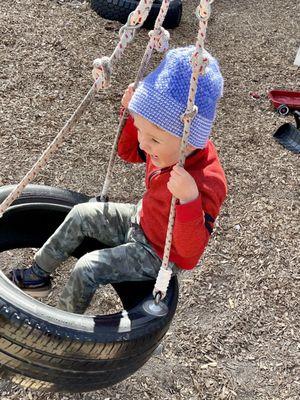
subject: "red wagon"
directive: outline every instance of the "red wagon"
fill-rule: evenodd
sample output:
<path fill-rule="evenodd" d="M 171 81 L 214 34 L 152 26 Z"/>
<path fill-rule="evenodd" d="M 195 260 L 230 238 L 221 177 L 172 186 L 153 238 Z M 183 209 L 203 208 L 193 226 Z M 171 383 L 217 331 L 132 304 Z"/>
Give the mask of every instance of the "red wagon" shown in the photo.
<path fill-rule="evenodd" d="M 299 110 L 300 110 L 300 92 L 281 90 L 272 90 L 268 92 L 268 96 L 270 100 L 273 104 L 275 108 L 276 108 L 279 114 L 283 115 L 287 115 L 290 111 Z"/>
<path fill-rule="evenodd" d="M 289 91 L 281 90 L 272 90 L 267 93 L 269 98 L 280 115 L 286 115 L 290 113 L 294 116 L 296 124 L 296 128 L 292 123 L 286 123 L 280 126 L 273 135 L 276 140 L 286 148 L 291 151 L 295 153 L 300 153 L 300 92 Z"/>

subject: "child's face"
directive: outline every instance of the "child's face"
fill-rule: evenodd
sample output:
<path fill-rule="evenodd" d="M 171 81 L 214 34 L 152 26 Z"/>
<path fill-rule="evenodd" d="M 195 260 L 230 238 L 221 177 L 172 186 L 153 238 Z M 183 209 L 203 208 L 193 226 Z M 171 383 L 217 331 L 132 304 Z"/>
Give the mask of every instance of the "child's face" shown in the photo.
<path fill-rule="evenodd" d="M 138 139 L 141 149 L 147 153 L 151 158 L 152 163 L 157 167 L 162 168 L 168 167 L 176 164 L 179 160 L 179 156 L 181 139 L 163 130 L 139 115 L 134 114 L 134 123 L 138 131 Z M 187 148 L 187 154 L 194 150 L 194 146 L 188 145 Z"/>

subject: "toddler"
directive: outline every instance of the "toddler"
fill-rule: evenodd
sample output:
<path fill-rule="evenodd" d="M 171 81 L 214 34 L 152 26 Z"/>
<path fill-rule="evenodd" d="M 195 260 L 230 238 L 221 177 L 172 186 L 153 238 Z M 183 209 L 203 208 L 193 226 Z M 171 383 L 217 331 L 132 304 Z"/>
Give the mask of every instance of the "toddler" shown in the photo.
<path fill-rule="evenodd" d="M 125 162 L 146 162 L 145 192 L 142 199 L 137 205 L 113 203 L 87 203 L 76 205 L 67 216 L 65 220 L 36 254 L 32 266 L 21 269 L 13 269 L 9 274 L 10 279 L 18 286 L 33 296 L 40 297 L 46 296 L 51 289 L 50 275 L 68 258 L 86 237 L 97 239 L 108 247 L 84 255 L 77 262 L 59 300 L 58 307 L 71 312 L 84 313 L 91 301 L 95 292 L 100 285 L 125 281 L 155 280 L 161 266 L 172 194 L 176 197 L 176 213 L 170 257 L 170 264 L 174 274 L 181 270 L 191 270 L 196 266 L 207 244 L 226 194 L 226 179 L 215 148 L 209 137 L 216 114 L 217 103 L 222 94 L 223 80 L 216 60 L 206 52 L 209 63 L 205 75 L 199 77 L 195 103 L 199 109 L 191 125 L 191 130 L 186 151 L 186 160 L 184 168 L 178 165 L 181 138 L 183 133 L 183 124 L 181 117 L 186 109 L 192 70 L 190 60 L 194 46 L 170 50 L 158 67 L 141 82 L 134 93 L 130 85 L 122 98 L 122 105 L 130 110 L 130 115 L 122 131 L 118 145 L 118 154 Z"/>

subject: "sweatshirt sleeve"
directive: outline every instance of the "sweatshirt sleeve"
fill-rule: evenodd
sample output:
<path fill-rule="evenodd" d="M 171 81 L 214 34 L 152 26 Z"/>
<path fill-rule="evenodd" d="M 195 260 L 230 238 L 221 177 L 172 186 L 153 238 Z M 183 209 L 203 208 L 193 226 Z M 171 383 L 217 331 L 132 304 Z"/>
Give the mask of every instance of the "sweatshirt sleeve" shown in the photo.
<path fill-rule="evenodd" d="M 189 203 L 176 205 L 176 215 L 173 234 L 173 244 L 178 254 L 182 257 L 201 257 L 207 245 L 214 226 L 214 222 L 219 214 L 221 206 L 225 199 L 227 192 L 226 178 L 213 146 L 212 148 L 212 155 L 208 155 L 205 167 L 199 171 L 195 171 L 191 173 L 196 181 L 199 189 L 199 195 L 197 199 Z"/>
<path fill-rule="evenodd" d="M 129 115 L 121 133 L 118 143 L 117 151 L 119 156 L 125 161 L 133 163 L 141 163 L 146 160 L 146 156 L 144 152 L 139 148 L 137 128 L 135 127 L 133 117 Z M 120 116 L 124 111 L 124 109 L 121 109 Z"/>

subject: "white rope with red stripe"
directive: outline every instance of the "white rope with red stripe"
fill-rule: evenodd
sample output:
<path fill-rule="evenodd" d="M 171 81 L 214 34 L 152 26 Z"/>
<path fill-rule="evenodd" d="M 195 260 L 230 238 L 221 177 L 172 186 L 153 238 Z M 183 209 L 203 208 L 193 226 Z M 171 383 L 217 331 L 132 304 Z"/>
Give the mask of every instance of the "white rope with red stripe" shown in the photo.
<path fill-rule="evenodd" d="M 138 84 L 145 75 L 147 69 L 154 49 L 159 52 L 163 52 L 167 50 L 169 46 L 169 39 L 170 37 L 169 32 L 162 27 L 163 23 L 169 7 L 170 0 L 163 0 L 161 5 L 160 10 L 155 22 L 154 29 L 149 32 L 150 41 L 149 40 L 142 59 L 140 65 L 133 87 L 133 90 L 135 90 Z M 113 144 L 108 167 L 106 175 L 101 194 L 96 198 L 102 201 L 107 201 L 107 196 L 108 190 L 111 183 L 112 170 L 114 165 L 117 152 L 117 148 L 119 139 L 124 126 L 129 114 L 127 109 L 125 110 L 120 120 L 115 139 Z"/>
<path fill-rule="evenodd" d="M 195 46 L 195 50 L 191 57 L 192 73 L 190 81 L 190 87 L 186 111 L 181 118 L 184 123 L 184 130 L 181 143 L 179 165 L 184 166 L 185 158 L 185 152 L 190 131 L 190 127 L 193 119 L 198 111 L 195 105 L 195 97 L 197 89 L 197 85 L 199 76 L 205 74 L 205 69 L 208 62 L 207 58 L 203 56 L 204 44 L 206 34 L 207 24 L 210 17 L 212 0 L 201 0 L 199 5 L 196 11 L 196 15 L 199 20 L 199 27 L 198 34 Z M 160 299 L 163 299 L 166 295 L 168 287 L 172 274 L 172 269 L 169 265 L 169 261 L 172 241 L 172 237 L 175 219 L 175 212 L 176 198 L 172 196 L 166 239 L 162 264 L 154 287 L 153 294 L 156 299 L 158 293 L 160 293 Z"/>
<path fill-rule="evenodd" d="M 119 33 L 120 37 L 120 40 L 111 56 L 112 57 L 103 57 L 101 62 L 102 72 L 92 86 L 78 107 L 62 129 L 33 166 L 16 187 L 0 205 L 0 218 L 8 208 L 21 194 L 27 185 L 32 182 L 40 171 L 48 162 L 51 156 L 57 151 L 78 121 L 88 106 L 98 90 L 109 86 L 110 82 L 111 68 L 116 59 L 120 59 L 127 45 L 133 40 L 136 29 L 140 27 L 147 17 L 152 6 L 154 0 L 141 0 L 137 7 L 129 16 L 126 24 L 121 29 Z"/>
<path fill-rule="evenodd" d="M 135 35 L 137 28 L 141 27 L 147 17 L 152 6 L 154 0 L 141 0 L 137 7 L 128 17 L 127 23 L 120 29 L 119 34 L 120 40 L 114 51 L 110 57 L 104 57 L 95 59 L 93 63 L 93 67 L 92 75 L 96 82 L 95 83 L 97 90 L 108 88 L 110 85 L 111 70 L 112 66 L 116 60 L 120 59 L 124 52 L 127 46 L 133 39 Z"/>

